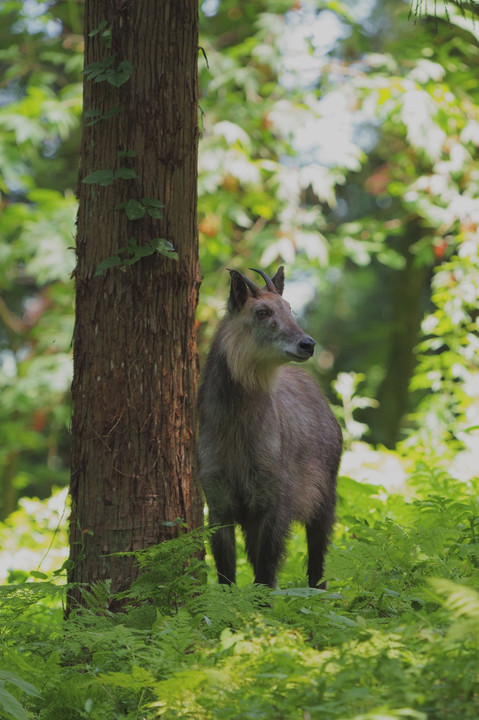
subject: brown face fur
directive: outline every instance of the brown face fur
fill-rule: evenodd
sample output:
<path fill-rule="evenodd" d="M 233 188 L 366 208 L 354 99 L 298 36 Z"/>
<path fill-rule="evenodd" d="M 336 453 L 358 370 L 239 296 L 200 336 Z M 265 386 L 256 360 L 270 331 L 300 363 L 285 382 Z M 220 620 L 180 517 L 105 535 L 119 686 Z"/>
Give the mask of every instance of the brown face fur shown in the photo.
<path fill-rule="evenodd" d="M 290 306 L 280 295 L 261 290 L 257 297 L 249 296 L 239 311 L 229 315 L 224 325 L 223 347 L 232 376 L 238 382 L 248 388 L 265 388 L 275 381 L 278 369 L 283 364 L 291 361 L 304 362 L 311 356 L 314 342 L 297 324 L 292 314 Z"/>
<path fill-rule="evenodd" d="M 229 312 L 222 324 L 223 347 L 231 373 L 234 379 L 245 387 L 251 389 L 266 389 L 274 384 L 280 366 L 290 361 L 303 362 L 310 358 L 316 342 L 297 325 L 288 302 L 284 300 L 276 287 L 276 282 L 282 292 L 284 277 L 281 272 L 274 277 L 272 290 L 266 288 L 260 289 L 236 271 L 231 271 L 231 290 L 228 308 Z"/>

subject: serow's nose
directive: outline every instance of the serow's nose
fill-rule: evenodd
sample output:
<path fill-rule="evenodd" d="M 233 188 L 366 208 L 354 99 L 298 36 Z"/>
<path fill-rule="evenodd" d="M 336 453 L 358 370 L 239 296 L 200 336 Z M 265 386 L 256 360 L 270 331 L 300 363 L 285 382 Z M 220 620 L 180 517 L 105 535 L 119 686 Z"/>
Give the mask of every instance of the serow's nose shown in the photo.
<path fill-rule="evenodd" d="M 316 341 L 312 338 L 308 336 L 306 336 L 299 344 L 299 348 L 310 356 L 312 356 L 314 352 L 314 347 L 316 343 Z"/>

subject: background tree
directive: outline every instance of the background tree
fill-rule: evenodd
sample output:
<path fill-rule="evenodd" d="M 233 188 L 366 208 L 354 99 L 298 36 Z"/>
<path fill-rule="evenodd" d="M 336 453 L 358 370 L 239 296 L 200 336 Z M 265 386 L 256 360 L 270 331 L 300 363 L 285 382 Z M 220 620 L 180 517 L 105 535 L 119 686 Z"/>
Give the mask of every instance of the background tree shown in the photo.
<path fill-rule="evenodd" d="M 71 581 L 85 583 L 112 578 L 112 592 L 129 586 L 137 571 L 133 557 L 109 557 L 110 553 L 127 552 L 152 545 L 178 534 L 178 523 L 194 528 L 202 523 L 202 501 L 193 477 L 197 353 L 193 332 L 199 282 L 196 221 L 197 89 L 198 14 L 196 0 L 113 4 L 91 0 L 85 3 L 84 121 L 80 171 L 77 249 L 72 436 L 71 523 Z"/>

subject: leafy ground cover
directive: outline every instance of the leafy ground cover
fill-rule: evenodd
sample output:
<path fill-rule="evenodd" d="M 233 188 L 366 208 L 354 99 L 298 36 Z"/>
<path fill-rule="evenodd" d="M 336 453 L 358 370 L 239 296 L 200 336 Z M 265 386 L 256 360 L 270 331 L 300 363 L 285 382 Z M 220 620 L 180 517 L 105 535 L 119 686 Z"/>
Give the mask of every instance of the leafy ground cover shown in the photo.
<path fill-rule="evenodd" d="M 216 585 L 212 562 L 186 561 L 204 539 L 203 534 L 189 534 L 138 555 L 144 571 L 131 589 L 125 613 L 114 615 L 107 610 L 108 586 L 99 583 L 87 596 L 88 608 L 64 621 L 62 607 L 65 588 L 55 574 L 36 571 L 26 583 L 18 573 L 0 588 L 0 716 L 10 719 L 77 720 L 176 718 L 237 720 L 245 718 L 360 720 L 437 720 L 476 719 L 479 714 L 479 593 L 479 531 L 478 480 L 457 481 L 437 462 L 416 461 L 409 473 L 405 492 L 395 493 L 345 477 L 341 478 L 337 528 L 327 564 L 328 591 L 314 591 L 304 587 L 305 542 L 301 528 L 294 528 L 278 591 L 254 587 L 250 571 L 240 546 L 238 586 L 227 588 Z M 51 546 L 62 543 L 63 523 Z M 5 541 L 9 528 L 1 527 Z"/>

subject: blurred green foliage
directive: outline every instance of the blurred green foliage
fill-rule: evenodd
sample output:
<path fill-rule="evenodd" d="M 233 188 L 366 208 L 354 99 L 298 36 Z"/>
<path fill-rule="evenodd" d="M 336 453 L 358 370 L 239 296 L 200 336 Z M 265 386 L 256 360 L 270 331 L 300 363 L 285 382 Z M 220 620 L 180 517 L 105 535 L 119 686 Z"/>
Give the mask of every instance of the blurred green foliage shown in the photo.
<path fill-rule="evenodd" d="M 288 265 L 286 294 L 320 346 L 311 370 L 329 388 L 346 431 L 347 447 L 339 489 L 338 521 L 327 565 L 328 592 L 304 589 L 305 541 L 299 528 L 293 531 L 277 592 L 254 587 L 239 537 L 238 588 L 217 586 L 212 565 L 184 564 L 202 537 L 188 536 L 139 555 L 143 570 L 122 616 L 108 613 L 109 585 L 101 582 L 86 594 L 86 608 L 62 622 L 66 521 L 65 490 L 50 491 L 68 483 L 70 351 L 73 321 L 74 218 L 81 117 L 82 5 L 74 0 L 45 3 L 9 0 L 0 6 L 0 538 L 0 559 L 0 714 L 10 720 L 189 718 L 328 718 L 342 720 L 443 720 L 478 717 L 477 648 L 479 637 L 479 518 L 477 478 L 479 413 L 478 332 L 479 256 L 479 88 L 476 75 L 479 27 L 448 3 L 449 22 L 428 15 L 426 4 L 420 3 L 422 19 L 413 24 L 407 3 L 395 0 L 380 3 L 205 0 L 201 6 L 199 228 L 203 283 L 197 326 L 202 358 L 227 297 L 227 267 Z M 395 452 L 368 447 L 360 438 L 397 447 Z"/>
<path fill-rule="evenodd" d="M 362 381 L 348 408 L 344 405 L 351 441 L 363 435 L 371 442 L 448 454 L 473 446 L 478 423 L 478 355 L 479 91 L 475 74 L 478 51 L 477 26 L 451 4 L 448 23 L 427 16 L 413 23 L 406 3 L 396 0 L 380 3 L 275 0 L 248 2 L 206 0 L 201 3 L 199 217 L 201 263 L 204 277 L 198 314 L 198 338 L 202 359 L 227 297 L 228 267 L 273 269 L 282 261 L 287 267 L 286 296 L 318 342 L 318 352 L 310 367 L 336 402 L 332 381 L 342 372 Z M 81 127 L 82 5 L 72 0 L 47 3 L 8 1 L 0 9 L 0 395 L 0 518 L 9 516 L 21 495 L 47 497 L 52 486 L 68 483 L 70 394 L 73 300 L 75 190 Z"/>
<path fill-rule="evenodd" d="M 77 169 L 81 110 L 82 26 L 76 3 L 60 3 L 54 9 L 38 3 L 6 2 L 1 7 L 0 42 L 0 248 L 0 473 L 1 484 L 0 519 L 14 510 L 19 495 L 49 496 L 53 485 L 68 483 L 69 470 L 69 388 L 71 380 L 70 346 L 73 326 L 73 287 L 70 275 L 74 266 L 73 241 L 76 210 L 75 190 Z"/>
<path fill-rule="evenodd" d="M 218 297 L 218 273 L 227 265 L 267 267 L 284 260 L 295 286 L 286 288 L 319 344 L 315 370 L 327 387 L 339 371 L 364 374 L 364 394 L 378 400 L 377 408 L 365 409 L 360 419 L 370 426 L 369 440 L 392 447 L 419 424 L 413 414 L 432 388 L 425 362 L 416 363 L 417 353 L 435 355 L 440 377 L 447 374 L 450 357 L 430 344 L 417 347 L 422 321 L 442 299 L 430 291 L 434 270 L 448 264 L 452 288 L 460 279 L 473 304 L 463 303 L 462 311 L 469 319 L 470 335 L 477 335 L 477 317 L 472 309 L 477 296 L 477 198 L 478 94 L 473 67 L 477 52 L 476 25 L 450 7 L 450 25 L 409 21 L 407 4 L 398 1 L 373 5 L 350 3 L 255 3 L 239 9 L 234 1 L 204 4 L 212 13 L 204 22 L 206 60 L 200 58 L 204 134 L 200 156 L 200 225 L 205 279 L 199 317 L 210 329 L 226 292 L 226 274 Z M 474 351 L 460 357 L 465 373 L 472 372 L 477 361 L 477 342 Z M 440 385 L 445 405 L 457 405 L 451 382 Z M 441 414 L 439 424 L 450 423 L 450 415 Z M 463 256 L 471 258 L 465 273 Z"/>

